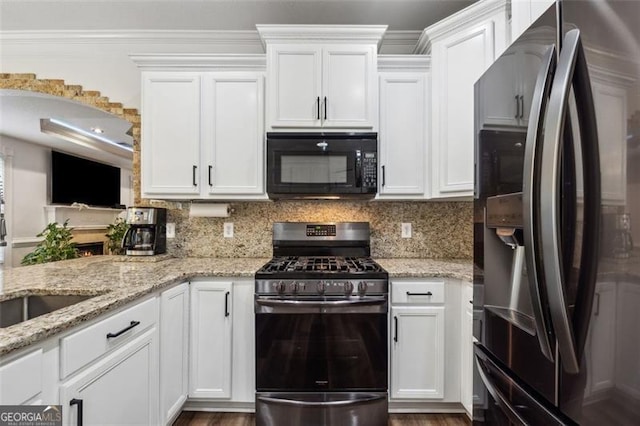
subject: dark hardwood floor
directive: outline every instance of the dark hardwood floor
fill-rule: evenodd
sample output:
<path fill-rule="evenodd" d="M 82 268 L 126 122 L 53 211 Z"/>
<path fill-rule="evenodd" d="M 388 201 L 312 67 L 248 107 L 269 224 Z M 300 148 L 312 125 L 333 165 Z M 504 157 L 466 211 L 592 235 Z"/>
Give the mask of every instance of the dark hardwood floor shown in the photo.
<path fill-rule="evenodd" d="M 254 426 L 255 423 L 253 414 L 243 413 L 223 413 L 193 412 L 183 411 L 172 426 Z M 391 414 L 389 420 L 389 426 L 467 426 L 472 424 L 464 414 Z"/>

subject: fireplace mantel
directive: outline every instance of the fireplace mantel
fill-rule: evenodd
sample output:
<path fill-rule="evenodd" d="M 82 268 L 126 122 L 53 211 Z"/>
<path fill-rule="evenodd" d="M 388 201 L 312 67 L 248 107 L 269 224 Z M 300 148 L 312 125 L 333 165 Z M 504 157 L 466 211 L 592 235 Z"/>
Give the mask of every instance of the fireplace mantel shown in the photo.
<path fill-rule="evenodd" d="M 78 230 L 102 230 L 106 229 L 108 225 L 114 223 L 116 219 L 124 210 L 120 209 L 94 207 L 90 207 L 83 205 L 73 206 L 63 205 L 45 205 L 46 224 L 55 222 L 62 224 L 67 220 L 69 220 L 68 226 Z"/>

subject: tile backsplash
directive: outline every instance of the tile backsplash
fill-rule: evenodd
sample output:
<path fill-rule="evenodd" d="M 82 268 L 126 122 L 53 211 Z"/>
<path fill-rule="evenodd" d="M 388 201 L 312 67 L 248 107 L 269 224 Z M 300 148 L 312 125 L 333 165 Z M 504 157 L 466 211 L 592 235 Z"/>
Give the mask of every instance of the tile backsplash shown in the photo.
<path fill-rule="evenodd" d="M 183 204 L 182 209 L 170 209 L 168 221 L 176 223 L 176 238 L 168 240 L 169 252 L 176 256 L 205 257 L 272 257 L 272 226 L 273 222 L 290 221 L 319 222 L 366 221 L 371 223 L 371 234 L 372 256 L 380 258 L 401 258 L 472 259 L 473 229 L 473 202 L 356 202 L 334 201 L 280 201 L 276 202 L 246 202 L 232 203 L 233 212 L 229 218 L 215 218 L 189 217 L 189 204 Z M 234 222 L 234 238 L 223 238 L 223 226 L 224 222 Z M 412 224 L 412 238 L 401 238 L 401 225 L 404 221 Z"/>

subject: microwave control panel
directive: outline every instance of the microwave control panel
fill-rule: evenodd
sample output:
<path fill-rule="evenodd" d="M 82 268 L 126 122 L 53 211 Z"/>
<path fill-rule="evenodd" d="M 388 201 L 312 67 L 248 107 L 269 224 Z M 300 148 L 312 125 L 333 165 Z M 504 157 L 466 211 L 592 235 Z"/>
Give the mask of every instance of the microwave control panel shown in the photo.
<path fill-rule="evenodd" d="M 377 188 L 377 160 L 375 152 L 364 152 L 362 162 L 362 169 L 363 187 L 370 188 Z"/>

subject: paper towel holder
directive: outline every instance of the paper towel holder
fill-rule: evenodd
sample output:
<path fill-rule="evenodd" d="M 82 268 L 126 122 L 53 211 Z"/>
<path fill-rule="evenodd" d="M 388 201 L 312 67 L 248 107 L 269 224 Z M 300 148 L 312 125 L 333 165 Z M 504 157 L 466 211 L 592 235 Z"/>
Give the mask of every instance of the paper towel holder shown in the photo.
<path fill-rule="evenodd" d="M 229 203 L 192 203 L 190 207 L 189 217 L 228 217 L 235 212 L 235 208 L 234 210 Z"/>

